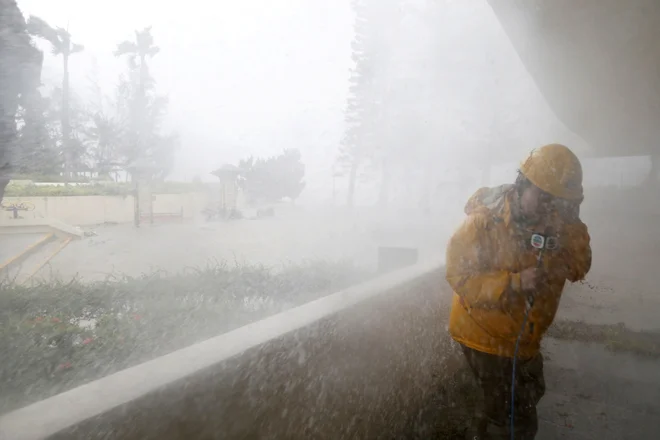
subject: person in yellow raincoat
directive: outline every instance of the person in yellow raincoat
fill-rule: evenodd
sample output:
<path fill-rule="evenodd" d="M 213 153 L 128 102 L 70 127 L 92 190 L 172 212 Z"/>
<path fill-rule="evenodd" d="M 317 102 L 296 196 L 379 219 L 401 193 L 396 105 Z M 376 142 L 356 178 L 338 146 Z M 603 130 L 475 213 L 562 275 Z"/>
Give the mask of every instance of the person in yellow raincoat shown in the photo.
<path fill-rule="evenodd" d="M 512 363 L 519 334 L 520 340 L 517 355 L 514 418 L 516 439 L 533 439 L 538 429 L 536 406 L 545 391 L 540 341 L 554 319 L 565 284 L 584 279 L 591 266 L 590 238 L 586 225 L 579 219 L 579 207 L 583 199 L 581 164 L 573 152 L 564 145 L 550 144 L 533 151 L 522 165 L 516 183 L 493 188 L 481 188 L 470 199 L 465 208 L 467 217 L 449 241 L 446 257 L 446 278 L 454 292 L 449 328 L 450 335 L 459 343 L 484 395 L 468 433 L 468 439 L 510 438 L 510 419 Z M 531 245 L 532 234 L 542 234 L 548 246 L 541 250 Z M 526 325 L 522 328 L 530 298 L 533 300 Z"/>

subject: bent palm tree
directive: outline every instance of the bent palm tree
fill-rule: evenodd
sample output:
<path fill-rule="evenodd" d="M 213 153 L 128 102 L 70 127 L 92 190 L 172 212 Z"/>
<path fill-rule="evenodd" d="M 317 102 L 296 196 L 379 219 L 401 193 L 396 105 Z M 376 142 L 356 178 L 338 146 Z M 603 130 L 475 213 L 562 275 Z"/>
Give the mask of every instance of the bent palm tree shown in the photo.
<path fill-rule="evenodd" d="M 72 43 L 70 33 L 65 29 L 59 27 L 54 28 L 46 22 L 38 17 L 30 16 L 27 23 L 27 29 L 30 34 L 48 41 L 52 47 L 52 53 L 55 55 L 62 55 L 63 59 L 62 109 L 61 119 L 62 131 L 62 143 L 65 161 L 65 177 L 68 178 L 71 172 L 70 167 L 72 161 L 71 148 L 70 102 L 69 82 L 69 57 L 84 50 L 84 46 L 78 44 Z"/>

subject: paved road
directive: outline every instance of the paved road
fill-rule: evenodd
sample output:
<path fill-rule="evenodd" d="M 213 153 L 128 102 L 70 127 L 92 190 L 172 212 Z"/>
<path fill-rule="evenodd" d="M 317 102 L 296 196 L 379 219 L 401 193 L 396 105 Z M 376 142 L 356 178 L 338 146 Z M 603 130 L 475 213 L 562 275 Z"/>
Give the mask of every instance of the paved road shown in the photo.
<path fill-rule="evenodd" d="M 87 280 L 101 279 L 112 273 L 128 274 L 134 276 L 159 270 L 174 272 L 219 261 L 259 264 L 275 267 L 285 264 L 317 259 L 330 260 L 352 260 L 358 265 L 375 268 L 378 246 L 407 246 L 419 248 L 423 259 L 444 252 L 444 245 L 450 226 L 439 227 L 436 219 L 413 219 L 409 217 L 383 218 L 370 213 L 358 212 L 354 213 L 314 211 L 310 212 L 300 209 L 279 211 L 274 218 L 195 224 L 158 225 L 136 229 L 129 225 L 109 226 L 90 228 L 98 235 L 73 242 L 56 257 L 44 273 L 54 273 L 66 279 L 77 276 Z"/>

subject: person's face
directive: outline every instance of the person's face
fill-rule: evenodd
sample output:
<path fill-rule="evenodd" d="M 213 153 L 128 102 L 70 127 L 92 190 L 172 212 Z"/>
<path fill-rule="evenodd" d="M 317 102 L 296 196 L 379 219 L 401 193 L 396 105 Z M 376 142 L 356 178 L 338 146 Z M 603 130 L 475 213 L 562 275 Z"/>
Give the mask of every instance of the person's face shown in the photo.
<path fill-rule="evenodd" d="M 526 220 L 533 223 L 538 221 L 550 214 L 554 205 L 554 197 L 549 194 L 544 192 L 534 185 L 528 185 L 523 192 L 520 198 L 520 206 L 521 212 Z"/>

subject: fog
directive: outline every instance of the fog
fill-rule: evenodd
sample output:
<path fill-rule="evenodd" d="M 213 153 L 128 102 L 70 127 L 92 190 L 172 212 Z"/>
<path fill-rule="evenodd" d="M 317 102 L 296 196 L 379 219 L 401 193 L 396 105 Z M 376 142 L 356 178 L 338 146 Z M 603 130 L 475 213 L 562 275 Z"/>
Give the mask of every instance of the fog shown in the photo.
<path fill-rule="evenodd" d="M 208 174 L 225 162 L 233 163 L 249 155 L 264 156 L 277 154 L 284 148 L 300 148 L 307 170 L 307 188 L 300 201 L 330 200 L 332 169 L 345 130 L 344 113 L 354 63 L 351 59 L 354 14 L 348 1 L 341 1 L 328 10 L 324 1 L 286 1 L 274 9 L 267 1 L 219 2 L 209 9 L 206 3 L 192 1 L 187 6 L 190 13 L 181 13 L 180 7 L 147 1 L 92 5 L 88 2 L 69 0 L 57 3 L 25 0 L 18 3 L 25 14 L 35 14 L 56 25 L 67 27 L 76 40 L 84 43 L 85 51 L 71 58 L 72 91 L 83 100 L 89 99 L 89 78 L 96 60 L 101 86 L 106 94 L 114 94 L 118 76 L 125 68 L 125 60 L 112 56 L 118 42 L 132 37 L 134 30 L 153 25 L 153 38 L 162 51 L 149 64 L 159 92 L 168 95 L 170 104 L 164 124 L 180 134 L 182 142 L 170 180 L 214 179 Z M 520 61 L 489 6 L 484 2 L 454 2 L 436 7 L 432 17 L 412 8 L 399 17 L 394 6 L 370 4 L 371 13 L 382 15 L 383 37 L 373 49 L 388 61 L 378 66 L 374 93 L 381 93 L 388 109 L 403 115 L 415 110 L 415 123 L 395 115 L 397 144 L 415 143 L 422 157 L 413 157 L 412 169 L 427 157 L 437 162 L 438 171 L 454 168 L 457 164 L 484 160 L 515 162 L 531 148 L 552 141 L 563 142 L 580 151 L 589 151 L 584 141 L 562 125 L 552 113 Z M 42 76 L 45 90 L 61 84 L 61 60 L 46 51 Z M 404 152 L 391 147 L 392 162 L 398 162 Z M 379 180 L 378 170 L 369 170 L 370 180 Z M 385 138 L 373 141 L 377 144 L 393 142 Z M 38 47 L 48 49 L 48 43 L 41 41 Z M 366 189 L 365 204 L 372 197 Z M 346 182 L 335 182 L 345 188 Z M 492 157 L 485 160 L 487 150 Z"/>
<path fill-rule="evenodd" d="M 209 9 L 208 2 L 194 1 L 187 4 L 188 13 L 182 14 L 179 4 L 164 5 L 160 2 L 119 2 L 111 4 L 92 4 L 82 1 L 68 1 L 55 4 L 45 1 L 25 1 L 18 4 L 26 14 L 35 13 L 50 22 L 69 27 L 70 32 L 85 44 L 86 50 L 72 60 L 71 74 L 75 92 L 83 96 L 89 92 L 88 79 L 94 58 L 99 63 L 102 88 L 108 93 L 113 92 L 118 76 L 125 68 L 125 61 L 114 57 L 112 53 L 119 42 L 132 37 L 134 30 L 153 25 L 153 36 L 161 51 L 149 66 L 157 82 L 159 91 L 169 96 L 170 104 L 167 125 L 180 132 L 184 146 L 177 156 L 177 165 L 170 178 L 191 180 L 196 174 L 208 180 L 210 172 L 226 162 L 233 162 L 250 155 L 270 155 L 279 153 L 283 148 L 299 148 L 303 150 L 312 176 L 319 170 L 328 173 L 323 163 L 333 161 L 343 128 L 343 109 L 346 100 L 353 18 L 348 1 L 327 10 L 323 2 L 287 1 L 275 8 L 266 0 L 251 0 L 246 2 L 218 2 Z M 61 83 L 61 59 L 46 55 L 42 77 L 45 88 Z M 327 175 L 322 182 L 327 185 Z"/>
<path fill-rule="evenodd" d="M 651 116 L 658 109 L 656 68 L 643 63 L 654 55 L 637 35 L 657 27 L 646 0 L 625 7 L 613 0 L 589 21 L 590 0 L 575 8 L 491 0 L 223 0 L 215 2 L 19 0 L 1 0 L 0 31 L 0 344 L 0 439 L 81 438 L 462 438 L 481 422 L 479 408 L 508 408 L 491 415 L 510 438 L 582 438 L 656 438 L 660 396 L 656 234 L 658 172 Z M 539 183 L 524 161 L 550 143 L 568 146 L 581 166 L 578 196 L 567 177 Z M 641 61 L 623 70 L 616 62 L 637 46 Z M 617 28 L 608 20 L 620 7 L 630 19 Z M 548 239 L 561 240 L 560 247 L 545 247 Z"/>

